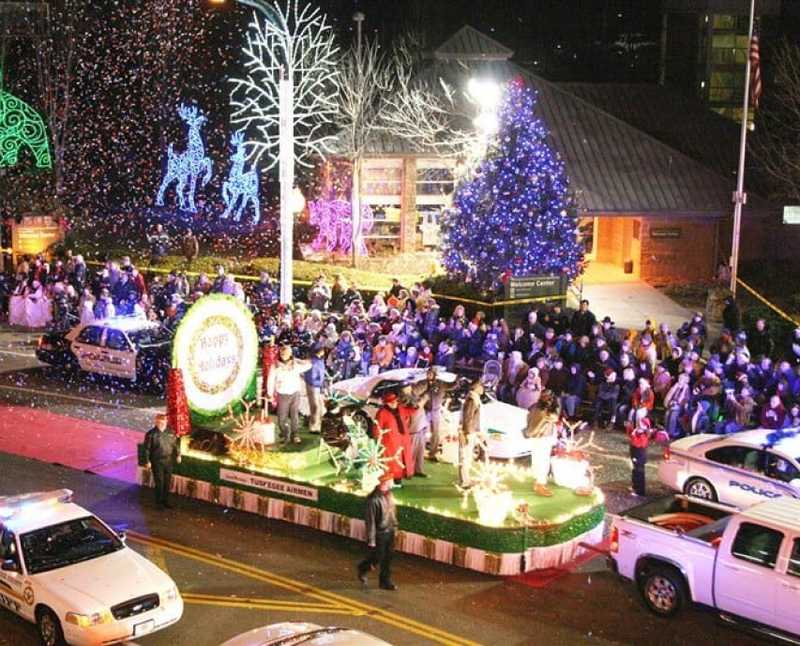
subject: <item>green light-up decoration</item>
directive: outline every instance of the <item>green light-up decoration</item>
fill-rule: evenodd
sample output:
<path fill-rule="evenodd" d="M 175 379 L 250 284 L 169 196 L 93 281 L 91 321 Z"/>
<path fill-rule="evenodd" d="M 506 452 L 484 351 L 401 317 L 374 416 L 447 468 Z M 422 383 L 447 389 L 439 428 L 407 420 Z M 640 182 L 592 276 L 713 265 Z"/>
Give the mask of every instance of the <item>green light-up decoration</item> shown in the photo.
<path fill-rule="evenodd" d="M 24 146 L 28 147 L 35 157 L 37 167 L 48 168 L 52 167 L 52 162 L 46 130 L 43 119 L 37 112 L 22 100 L 2 90 L 3 78 L 3 73 L 0 68 L 0 167 L 11 167 L 17 164 L 20 149 Z"/>

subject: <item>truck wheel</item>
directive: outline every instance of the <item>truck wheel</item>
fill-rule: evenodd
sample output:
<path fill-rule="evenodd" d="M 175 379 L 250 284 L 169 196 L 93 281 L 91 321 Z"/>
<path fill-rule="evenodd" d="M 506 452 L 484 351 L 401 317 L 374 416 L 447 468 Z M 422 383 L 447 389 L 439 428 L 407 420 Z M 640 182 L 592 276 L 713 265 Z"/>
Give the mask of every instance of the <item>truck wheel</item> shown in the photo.
<path fill-rule="evenodd" d="M 692 478 L 684 485 L 684 493 L 688 496 L 716 502 L 717 500 L 717 494 L 713 486 L 706 480 L 702 478 Z"/>
<path fill-rule="evenodd" d="M 44 646 L 65 646 L 65 642 L 63 632 L 59 621 L 56 615 L 48 608 L 43 608 L 37 613 L 36 622 L 40 643 Z"/>
<path fill-rule="evenodd" d="M 675 569 L 667 567 L 657 567 L 646 572 L 641 581 L 640 591 L 645 604 L 650 611 L 659 616 L 668 617 L 680 611 L 684 607 L 686 594 L 683 578 Z"/>

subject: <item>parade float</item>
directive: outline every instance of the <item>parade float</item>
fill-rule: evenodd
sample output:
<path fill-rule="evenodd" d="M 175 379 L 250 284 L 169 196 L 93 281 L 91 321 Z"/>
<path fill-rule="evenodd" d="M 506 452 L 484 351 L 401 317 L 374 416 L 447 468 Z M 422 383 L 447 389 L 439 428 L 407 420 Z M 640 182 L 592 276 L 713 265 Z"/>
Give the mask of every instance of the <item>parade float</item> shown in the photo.
<path fill-rule="evenodd" d="M 214 295 L 199 300 L 188 310 L 175 335 L 167 398 L 168 418 L 182 441 L 182 461 L 174 467 L 173 490 L 178 494 L 364 541 L 364 500 L 388 462 L 398 457 L 385 455 L 382 444 L 372 438 L 363 426 L 341 411 L 340 431 L 318 435 L 302 432 L 302 444 L 276 444 L 275 419 L 261 405 L 261 385 L 278 356 L 274 347 L 259 350 L 256 328 L 245 305 L 228 296 Z M 551 497 L 538 497 L 525 459 L 502 461 L 475 461 L 471 489 L 459 490 L 452 437 L 457 429 L 443 428 L 442 461 L 426 465 L 427 478 L 410 478 L 395 492 L 400 528 L 396 549 L 442 562 L 493 574 L 510 575 L 559 566 L 578 558 L 587 547 L 602 540 L 605 506 L 602 492 L 592 484 L 584 451 L 566 451 L 560 458 L 581 457 L 570 478 L 555 480 Z M 139 483 L 153 485 L 140 448 Z"/>

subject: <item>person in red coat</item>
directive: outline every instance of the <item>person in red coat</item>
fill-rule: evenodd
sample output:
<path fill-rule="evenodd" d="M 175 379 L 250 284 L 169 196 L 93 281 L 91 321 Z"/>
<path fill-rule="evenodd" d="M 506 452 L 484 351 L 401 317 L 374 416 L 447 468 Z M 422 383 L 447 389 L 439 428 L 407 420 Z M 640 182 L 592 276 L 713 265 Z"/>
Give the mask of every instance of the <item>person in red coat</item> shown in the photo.
<path fill-rule="evenodd" d="M 404 475 L 405 467 L 405 453 L 410 453 L 410 437 L 407 431 L 406 424 L 407 415 L 400 408 L 400 401 L 397 393 L 391 392 L 384 395 L 382 399 L 382 407 L 378 410 L 373 427 L 373 437 L 380 440 L 384 447 L 384 455 L 387 459 L 386 471 L 394 480 L 394 487 L 402 486 L 400 482 Z M 409 445 L 408 450 L 405 444 Z"/>

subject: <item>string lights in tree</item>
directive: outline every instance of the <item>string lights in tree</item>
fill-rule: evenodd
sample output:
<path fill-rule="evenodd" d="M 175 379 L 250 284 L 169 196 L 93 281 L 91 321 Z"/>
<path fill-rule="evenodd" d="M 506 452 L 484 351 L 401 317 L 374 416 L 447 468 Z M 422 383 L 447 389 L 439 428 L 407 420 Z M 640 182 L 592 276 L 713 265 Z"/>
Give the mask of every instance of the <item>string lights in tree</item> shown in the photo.
<path fill-rule="evenodd" d="M 278 164 L 281 139 L 281 92 L 289 92 L 282 102 L 292 104 L 292 113 L 284 127 L 290 130 L 294 158 L 300 165 L 312 167 L 317 156 L 324 156 L 334 135 L 328 132 L 328 127 L 337 111 L 336 97 L 339 91 L 338 51 L 333 30 L 326 17 L 319 9 L 309 5 L 305 6 L 297 0 L 287 0 L 283 5 L 262 3 L 271 19 L 253 21 L 247 34 L 247 41 L 243 49 L 245 77 L 232 79 L 231 104 L 233 108 L 231 122 L 251 134 L 251 138 L 246 141 L 249 159 L 260 161 L 264 158 L 266 168 L 271 169 Z"/>
<path fill-rule="evenodd" d="M 579 271 L 583 250 L 578 234 L 578 208 L 560 155 L 549 146 L 544 122 L 534 114 L 536 99 L 533 90 L 518 76 L 506 85 L 498 112 L 498 133 L 490 140 L 485 156 L 464 176 L 455 190 L 452 207 L 443 215 L 439 248 L 444 269 L 456 278 L 485 289 L 496 286 L 501 279 L 509 276 L 566 274 L 573 278 Z"/>

